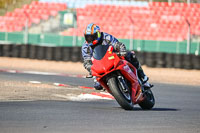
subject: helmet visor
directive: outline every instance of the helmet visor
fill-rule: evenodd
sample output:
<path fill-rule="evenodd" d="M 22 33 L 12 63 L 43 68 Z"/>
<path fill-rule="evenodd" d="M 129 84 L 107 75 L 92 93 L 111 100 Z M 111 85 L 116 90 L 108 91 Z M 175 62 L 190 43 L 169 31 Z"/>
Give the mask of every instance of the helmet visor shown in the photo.
<path fill-rule="evenodd" d="M 92 35 L 85 35 L 85 39 L 88 43 L 92 43 L 93 41 L 97 39 L 97 33 L 96 33 Z"/>

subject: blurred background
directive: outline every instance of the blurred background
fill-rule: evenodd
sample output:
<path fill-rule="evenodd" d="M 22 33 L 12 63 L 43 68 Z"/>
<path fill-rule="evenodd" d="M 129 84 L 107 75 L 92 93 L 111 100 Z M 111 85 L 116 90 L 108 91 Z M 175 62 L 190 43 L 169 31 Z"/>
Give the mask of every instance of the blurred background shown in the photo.
<path fill-rule="evenodd" d="M 128 50 L 134 50 L 142 63 L 150 67 L 166 67 L 192 69 L 200 69 L 200 1 L 198 0 L 0 0 L 0 56 L 15 57 L 50 60 L 73 61 L 75 62 L 82 61 L 81 54 L 81 46 L 84 42 L 83 33 L 85 27 L 92 22 L 100 26 L 101 31 L 111 34 L 117 38 L 122 42 L 125 43 Z"/>

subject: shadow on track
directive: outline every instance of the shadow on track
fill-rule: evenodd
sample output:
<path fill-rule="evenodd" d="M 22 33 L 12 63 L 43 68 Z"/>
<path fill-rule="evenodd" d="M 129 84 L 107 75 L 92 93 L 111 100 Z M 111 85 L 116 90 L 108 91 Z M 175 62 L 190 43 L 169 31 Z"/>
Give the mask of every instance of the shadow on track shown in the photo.
<path fill-rule="evenodd" d="M 152 111 L 180 111 L 180 109 L 168 108 L 153 108 Z"/>
<path fill-rule="evenodd" d="M 24 109 L 23 112 L 26 108 L 27 110 L 38 109 L 45 110 L 48 108 L 50 111 L 53 108 L 64 110 L 82 110 L 84 109 L 89 111 L 90 110 L 104 110 L 111 111 L 116 110 L 121 111 L 125 111 L 124 109 L 120 107 L 116 104 L 116 106 L 113 106 L 113 101 L 106 101 L 108 102 L 102 101 L 83 102 L 75 101 L 54 101 L 41 100 L 37 101 L 10 101 L 0 102 L 0 111 L 2 107 L 3 109 L 7 108 L 9 110 L 16 110 L 16 109 L 20 110 Z M 180 111 L 180 109 L 170 108 L 160 108 L 156 107 L 150 110 L 144 110 L 137 106 L 132 110 L 129 111 L 149 111 L 153 112 L 170 111 Z M 68 108 L 65 107 L 70 107 L 70 109 Z"/>
<path fill-rule="evenodd" d="M 180 109 L 168 108 L 154 108 L 150 110 L 144 110 L 139 107 L 134 107 L 134 109 L 129 111 L 180 111 Z M 120 107 L 116 107 L 116 108 L 121 109 L 123 110 L 124 109 Z"/>

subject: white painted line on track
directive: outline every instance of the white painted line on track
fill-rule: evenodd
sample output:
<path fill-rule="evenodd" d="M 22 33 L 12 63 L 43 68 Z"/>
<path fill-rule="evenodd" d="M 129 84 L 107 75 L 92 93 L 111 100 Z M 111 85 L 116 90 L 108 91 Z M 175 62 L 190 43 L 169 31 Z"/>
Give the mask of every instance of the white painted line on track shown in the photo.
<path fill-rule="evenodd" d="M 9 70 L 6 72 L 13 73 L 17 73 L 17 71 L 15 70 Z"/>
<path fill-rule="evenodd" d="M 46 72 L 32 71 L 21 71 L 21 73 L 31 74 L 42 75 L 58 75 L 58 73 L 54 73 Z"/>
<path fill-rule="evenodd" d="M 108 93 L 103 93 L 105 94 L 94 92 L 90 93 L 93 95 L 99 96 L 104 98 L 113 99 L 114 99 L 114 97 Z"/>
<path fill-rule="evenodd" d="M 53 85 L 58 86 L 69 87 L 70 85 L 58 83 L 53 83 Z"/>
<path fill-rule="evenodd" d="M 69 99 L 73 101 L 87 101 L 90 100 L 88 101 L 93 100 L 101 100 L 99 99 L 112 100 L 110 98 L 104 97 L 99 96 L 91 94 L 81 94 L 77 96 L 70 96 Z"/>
<path fill-rule="evenodd" d="M 53 94 L 52 96 L 58 97 L 61 98 L 67 99 L 71 101 L 85 101 L 100 100 L 102 99 L 107 100 L 114 100 L 112 98 L 108 97 L 101 96 L 97 95 L 95 95 L 91 93 L 92 94 L 82 94 L 78 95 L 70 94 L 65 95 L 59 94 Z"/>
<path fill-rule="evenodd" d="M 47 75 L 48 77 L 48 75 L 63 76 L 72 77 L 85 78 L 85 76 L 81 75 L 66 74 L 64 73 L 55 73 L 47 72 L 33 71 L 22 71 L 14 70 L 0 69 L 0 72 L 17 73 L 29 74 L 42 75 Z"/>
<path fill-rule="evenodd" d="M 41 82 L 39 81 L 29 81 L 29 83 L 37 84 L 41 84 Z"/>

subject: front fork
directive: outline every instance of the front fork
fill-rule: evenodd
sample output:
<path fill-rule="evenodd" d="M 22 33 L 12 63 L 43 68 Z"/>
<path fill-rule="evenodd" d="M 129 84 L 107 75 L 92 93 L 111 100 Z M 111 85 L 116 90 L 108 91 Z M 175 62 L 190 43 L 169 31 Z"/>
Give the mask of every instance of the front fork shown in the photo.
<path fill-rule="evenodd" d="M 119 82 L 122 87 L 122 89 L 125 93 L 130 92 L 130 90 L 127 84 L 122 76 L 118 76 L 117 78 Z"/>
<path fill-rule="evenodd" d="M 128 65 L 124 67 L 126 69 L 122 70 L 121 71 L 122 75 L 124 75 L 131 84 L 130 88 L 131 86 L 131 89 L 130 90 L 133 103 L 136 104 L 140 102 L 144 99 L 143 92 L 144 90 L 141 82 L 137 77 L 137 70 L 136 72 L 135 68 L 132 68 Z M 126 88 L 125 86 L 125 90 L 127 90 Z"/>

